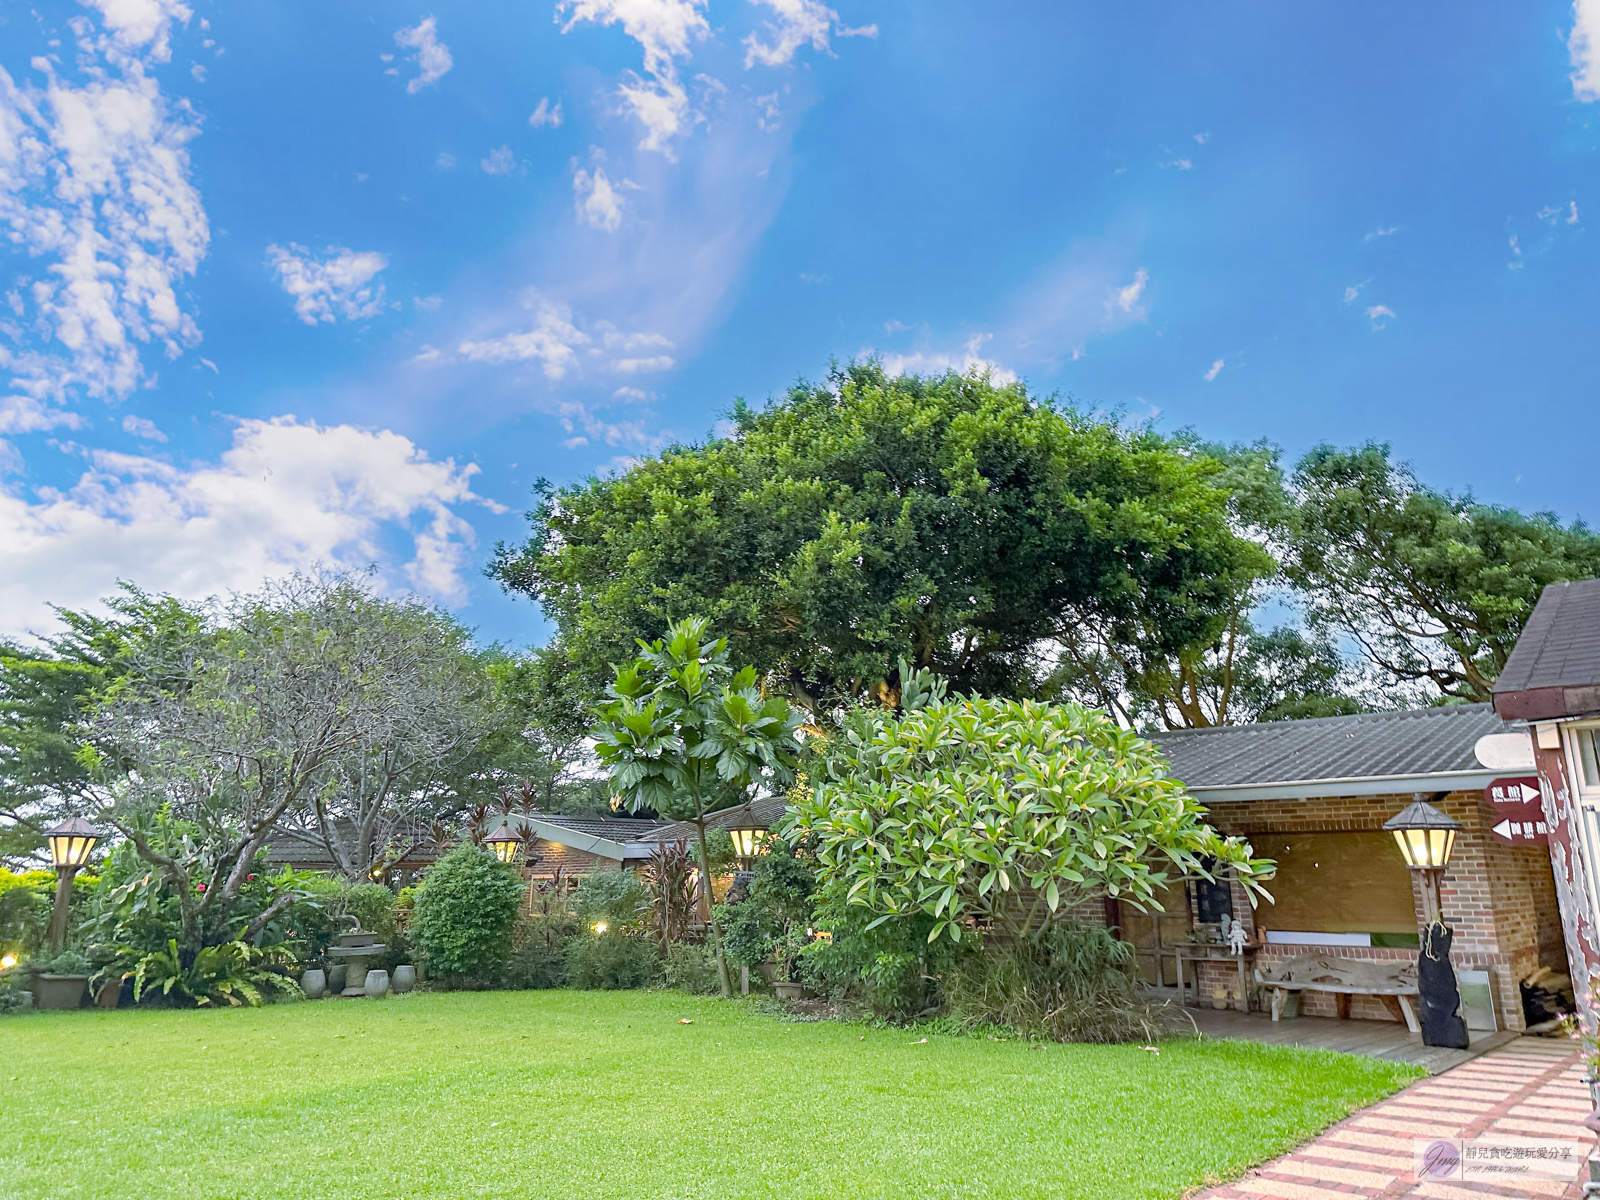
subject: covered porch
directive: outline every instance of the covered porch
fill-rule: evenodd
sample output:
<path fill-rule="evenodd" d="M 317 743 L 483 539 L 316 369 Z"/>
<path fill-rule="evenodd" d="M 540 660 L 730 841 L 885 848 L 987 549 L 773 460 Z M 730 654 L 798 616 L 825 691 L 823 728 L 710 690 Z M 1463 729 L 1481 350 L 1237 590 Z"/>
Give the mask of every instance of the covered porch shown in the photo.
<path fill-rule="evenodd" d="M 1510 1031 L 1472 1031 L 1470 1048 L 1463 1050 L 1429 1047 L 1397 1023 L 1374 1020 L 1346 1020 L 1308 1016 L 1273 1023 L 1267 1013 L 1192 1008 L 1186 1007 L 1176 1021 L 1180 1035 L 1189 1031 L 1191 1019 L 1196 1030 L 1208 1038 L 1240 1040 L 1326 1050 L 1418 1064 L 1434 1075 L 1521 1039 L 1523 1035 Z M 1553 1039 L 1528 1039 L 1543 1046 L 1570 1044 Z"/>

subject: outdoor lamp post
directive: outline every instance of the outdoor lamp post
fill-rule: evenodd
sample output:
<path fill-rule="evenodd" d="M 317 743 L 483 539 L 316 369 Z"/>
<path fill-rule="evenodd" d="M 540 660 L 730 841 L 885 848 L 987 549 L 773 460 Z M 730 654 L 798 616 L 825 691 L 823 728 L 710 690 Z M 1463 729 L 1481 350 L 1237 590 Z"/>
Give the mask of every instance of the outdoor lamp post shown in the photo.
<path fill-rule="evenodd" d="M 1440 881 L 1452 853 L 1457 832 L 1462 828 L 1458 822 L 1424 800 L 1421 793 L 1416 793 L 1411 804 L 1384 824 L 1384 829 L 1392 832 L 1409 868 L 1420 876 L 1426 914 L 1429 925 L 1441 921 Z"/>
<path fill-rule="evenodd" d="M 743 870 L 747 872 L 753 870 L 753 858 L 761 852 L 769 831 L 765 827 L 749 825 L 730 828 L 728 831 Z"/>
<path fill-rule="evenodd" d="M 486 838 L 486 842 L 500 861 L 507 863 L 513 862 L 522 839 L 520 835 L 512 830 L 508 823 L 503 822 L 501 826 Z"/>
<path fill-rule="evenodd" d="M 90 854 L 100 837 L 100 832 L 80 817 L 73 817 L 62 825 L 46 831 L 53 865 L 58 875 L 58 880 L 48 934 L 52 954 L 59 954 L 64 945 L 67 929 L 70 897 L 73 877 L 87 864 Z"/>

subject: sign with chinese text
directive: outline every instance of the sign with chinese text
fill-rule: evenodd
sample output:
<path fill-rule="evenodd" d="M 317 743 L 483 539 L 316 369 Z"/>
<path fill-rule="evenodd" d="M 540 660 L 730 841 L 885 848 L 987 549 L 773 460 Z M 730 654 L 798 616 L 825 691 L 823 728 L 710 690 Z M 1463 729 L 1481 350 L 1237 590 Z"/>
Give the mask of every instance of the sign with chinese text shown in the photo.
<path fill-rule="evenodd" d="M 1485 796 L 1494 813 L 1490 830 L 1492 837 L 1505 844 L 1520 846 L 1543 846 L 1548 844 L 1548 832 L 1543 808 L 1540 781 L 1537 776 L 1496 779 L 1485 790 Z"/>

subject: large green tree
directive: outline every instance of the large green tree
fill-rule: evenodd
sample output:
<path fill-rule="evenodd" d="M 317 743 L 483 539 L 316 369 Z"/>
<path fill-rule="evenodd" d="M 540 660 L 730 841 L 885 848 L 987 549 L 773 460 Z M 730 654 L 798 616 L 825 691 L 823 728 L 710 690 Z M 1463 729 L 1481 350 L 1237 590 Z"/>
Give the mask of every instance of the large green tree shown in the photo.
<path fill-rule="evenodd" d="M 618 476 L 544 492 L 525 545 L 500 548 L 490 572 L 508 588 L 536 598 L 556 624 L 563 649 L 597 692 L 623 647 L 659 637 L 672 620 L 698 612 L 729 638 L 736 654 L 815 711 L 894 681 L 891 665 L 903 653 L 966 692 L 1029 693 L 1048 670 L 1055 644 L 1089 621 L 1106 636 L 1156 655 L 1214 642 L 1252 580 L 1273 569 L 1270 557 L 1236 531 L 1219 478 L 1225 467 L 1187 441 L 1088 416 L 978 375 L 892 378 L 874 361 L 835 370 L 824 386 L 797 385 L 782 401 L 759 411 L 738 403 L 730 436 L 648 457 Z"/>
<path fill-rule="evenodd" d="M 1408 466 L 1394 462 L 1388 445 L 1368 444 L 1349 451 L 1320 445 L 1301 460 L 1290 480 L 1285 504 L 1271 521 L 1286 575 L 1302 595 L 1313 627 L 1352 639 L 1372 663 L 1401 685 L 1419 685 L 1451 698 L 1485 702 L 1541 592 L 1546 584 L 1600 575 L 1600 536 L 1580 522 L 1565 525 L 1552 513 L 1527 514 L 1423 486 Z"/>

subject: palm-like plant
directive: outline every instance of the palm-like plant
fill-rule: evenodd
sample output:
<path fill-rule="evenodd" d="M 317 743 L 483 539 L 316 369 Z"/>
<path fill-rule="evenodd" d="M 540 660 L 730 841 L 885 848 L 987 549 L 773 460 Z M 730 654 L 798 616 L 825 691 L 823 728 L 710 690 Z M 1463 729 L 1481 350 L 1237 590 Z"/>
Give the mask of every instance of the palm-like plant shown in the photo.
<path fill-rule="evenodd" d="M 709 889 L 710 862 L 705 833 L 706 814 L 725 806 L 717 800 L 744 796 L 752 785 L 783 786 L 792 780 L 799 747 L 795 737 L 800 720 L 786 699 L 761 695 L 753 667 L 736 671 L 729 665 L 727 639 L 709 639 L 707 620 L 695 617 L 671 624 L 666 640 L 639 643 L 641 653 L 634 661 L 620 667 L 594 733 L 597 754 L 608 769 L 613 787 L 630 809 L 652 808 L 667 818 L 695 823 L 702 880 Z M 722 993 L 730 997 L 733 989 L 721 948 L 721 932 L 713 913 L 710 924 Z"/>

